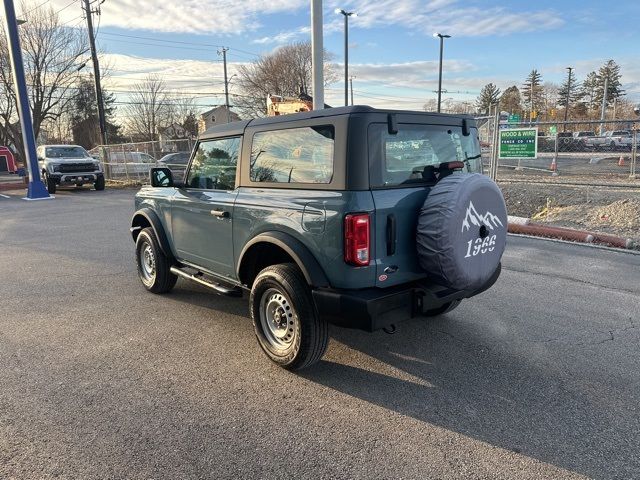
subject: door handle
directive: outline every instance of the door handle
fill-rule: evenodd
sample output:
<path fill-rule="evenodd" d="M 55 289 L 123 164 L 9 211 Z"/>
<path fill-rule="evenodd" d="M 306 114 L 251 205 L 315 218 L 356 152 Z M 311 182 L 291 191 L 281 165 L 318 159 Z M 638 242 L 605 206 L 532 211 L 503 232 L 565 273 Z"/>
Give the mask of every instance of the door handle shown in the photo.
<path fill-rule="evenodd" d="M 228 211 L 220 210 L 211 210 L 210 213 L 212 215 L 219 218 L 229 218 L 229 216 L 230 216 Z"/>

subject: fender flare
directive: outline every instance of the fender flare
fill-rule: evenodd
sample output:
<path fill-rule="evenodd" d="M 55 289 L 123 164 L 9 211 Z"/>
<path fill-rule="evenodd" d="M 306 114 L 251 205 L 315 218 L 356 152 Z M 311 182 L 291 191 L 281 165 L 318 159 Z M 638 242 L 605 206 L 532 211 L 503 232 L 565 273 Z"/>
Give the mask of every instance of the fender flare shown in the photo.
<path fill-rule="evenodd" d="M 240 278 L 240 269 L 244 256 L 251 247 L 259 243 L 267 243 L 272 244 L 282 249 L 290 256 L 291 256 L 303 274 L 308 284 L 313 287 L 330 287 L 329 282 L 320 264 L 306 246 L 300 241 L 291 235 L 283 232 L 275 231 L 268 231 L 260 234 L 254 237 L 245 244 L 239 256 L 236 268 L 237 278 Z"/>
<path fill-rule="evenodd" d="M 157 214 L 149 208 L 145 207 L 135 212 L 132 218 L 130 230 L 132 237 L 135 243 L 140 230 L 144 227 L 137 224 L 136 219 L 143 217 L 153 230 L 160 245 L 161 250 L 167 257 L 173 261 L 175 259 L 161 221 Z"/>

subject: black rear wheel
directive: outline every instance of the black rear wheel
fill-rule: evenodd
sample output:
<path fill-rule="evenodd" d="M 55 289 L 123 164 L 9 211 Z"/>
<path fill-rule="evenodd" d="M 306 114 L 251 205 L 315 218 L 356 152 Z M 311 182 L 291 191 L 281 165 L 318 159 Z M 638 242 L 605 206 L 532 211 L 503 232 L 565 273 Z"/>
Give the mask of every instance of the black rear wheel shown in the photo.
<path fill-rule="evenodd" d="M 327 321 L 319 317 L 314 306 L 310 289 L 297 266 L 290 264 L 280 264 L 265 268 L 258 275 L 254 281 L 250 296 L 250 304 L 251 314 L 258 343 L 268 357 L 277 364 L 287 369 L 298 370 L 318 362 L 325 352 L 328 344 L 328 326 Z"/>

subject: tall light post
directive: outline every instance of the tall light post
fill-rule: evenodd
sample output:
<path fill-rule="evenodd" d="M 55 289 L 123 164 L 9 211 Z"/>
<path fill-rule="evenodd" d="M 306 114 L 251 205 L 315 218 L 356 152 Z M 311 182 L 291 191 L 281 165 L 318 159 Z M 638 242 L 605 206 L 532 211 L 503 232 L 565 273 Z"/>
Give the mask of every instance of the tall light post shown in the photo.
<path fill-rule="evenodd" d="M 19 118 L 24 147 L 25 161 L 28 168 L 29 180 L 26 200 L 34 200 L 51 198 L 41 179 L 36 152 L 36 141 L 34 133 L 25 76 L 23 60 L 18 31 L 18 22 L 16 18 L 13 0 L 4 0 L 6 33 L 9 46 L 9 54 L 16 94 Z"/>
<path fill-rule="evenodd" d="M 563 131 L 565 131 L 566 133 L 568 114 L 570 99 L 572 72 L 573 68 L 571 67 L 567 67 L 568 75 L 567 90 L 565 102 L 564 122 L 564 126 Z"/>
<path fill-rule="evenodd" d="M 445 38 L 451 38 L 451 35 L 442 34 L 442 33 L 437 32 L 433 34 L 433 36 L 440 39 L 440 45 L 439 68 L 439 74 L 438 91 L 437 110 L 438 114 L 441 110 L 441 104 L 442 82 L 443 55 L 443 47 Z"/>
<path fill-rule="evenodd" d="M 348 63 L 348 21 L 349 17 L 358 15 L 354 12 L 350 12 L 343 9 L 337 8 L 335 11 L 336 14 L 340 14 L 344 16 L 344 64 L 345 68 L 344 77 L 345 87 L 344 91 L 345 99 L 345 106 L 349 106 L 349 86 Z"/>
<path fill-rule="evenodd" d="M 311 0 L 311 36 L 312 58 L 312 79 L 313 101 L 313 110 L 324 109 L 324 92 L 323 59 L 323 21 L 322 0 Z"/>

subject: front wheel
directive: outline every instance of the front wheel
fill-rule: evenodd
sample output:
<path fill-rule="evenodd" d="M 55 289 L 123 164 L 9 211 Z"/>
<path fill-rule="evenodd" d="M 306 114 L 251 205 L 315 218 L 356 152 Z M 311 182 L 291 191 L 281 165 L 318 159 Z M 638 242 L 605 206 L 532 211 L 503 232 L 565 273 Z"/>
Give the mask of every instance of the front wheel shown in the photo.
<path fill-rule="evenodd" d="M 289 370 L 298 370 L 318 362 L 325 352 L 328 344 L 328 325 L 326 320 L 319 317 L 314 306 L 310 289 L 298 268 L 292 264 L 280 264 L 265 268 L 258 275 L 254 281 L 250 296 L 250 308 L 256 336 L 260 346 L 268 357 L 277 364 Z"/>
<path fill-rule="evenodd" d="M 55 194 L 56 192 L 56 185 L 55 181 L 51 178 L 49 176 L 46 172 L 43 172 L 43 182 L 46 186 L 49 194 Z"/>
<path fill-rule="evenodd" d="M 98 176 L 94 184 L 94 187 L 96 191 L 101 191 L 105 189 L 105 181 L 104 176 Z"/>
<path fill-rule="evenodd" d="M 140 232 L 136 240 L 136 261 L 139 277 L 146 289 L 154 293 L 165 293 L 170 291 L 174 287 L 177 280 L 177 276 L 170 272 L 170 262 L 160 247 L 154 231 L 151 227 L 147 227 Z"/>

